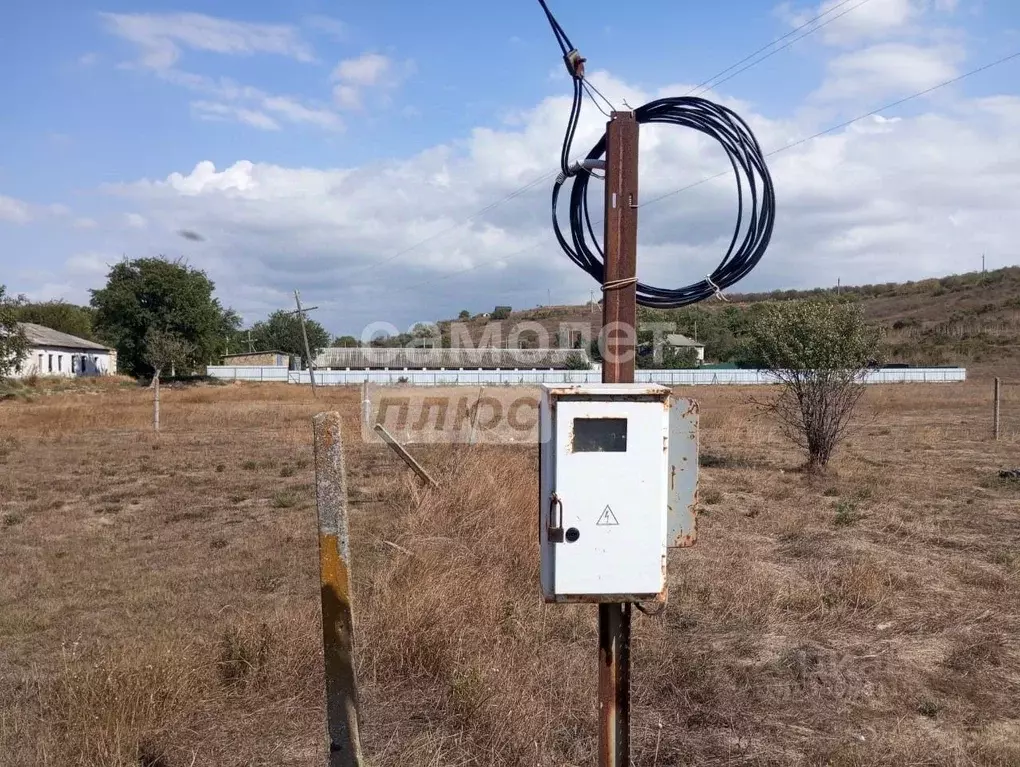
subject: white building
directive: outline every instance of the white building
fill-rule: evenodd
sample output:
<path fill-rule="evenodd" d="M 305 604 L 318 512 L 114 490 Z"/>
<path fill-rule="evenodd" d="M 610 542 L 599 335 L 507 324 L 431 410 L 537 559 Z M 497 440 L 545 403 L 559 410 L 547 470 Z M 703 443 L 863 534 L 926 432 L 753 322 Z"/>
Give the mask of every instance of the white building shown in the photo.
<path fill-rule="evenodd" d="M 12 377 L 27 377 L 32 375 L 69 377 L 106 375 L 116 373 L 116 351 L 99 344 L 32 323 L 19 323 L 29 343 L 29 352 Z"/>

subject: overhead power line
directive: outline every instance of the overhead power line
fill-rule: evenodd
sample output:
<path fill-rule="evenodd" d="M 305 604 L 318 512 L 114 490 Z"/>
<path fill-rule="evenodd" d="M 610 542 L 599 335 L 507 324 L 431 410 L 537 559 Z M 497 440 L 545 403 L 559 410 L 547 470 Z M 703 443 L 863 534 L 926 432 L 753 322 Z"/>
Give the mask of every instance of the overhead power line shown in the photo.
<path fill-rule="evenodd" d="M 787 33 L 774 39 L 691 89 L 686 95 L 693 95 L 705 86 L 713 88 L 752 68 L 763 61 L 835 20 L 860 7 L 871 0 L 860 0 L 850 8 L 827 22 L 811 27 L 854 0 L 843 0 L 835 6 L 811 18 Z M 371 270 L 392 262 L 424 245 L 460 228 L 488 212 L 518 197 L 537 186 L 554 178 L 559 171 L 554 170 L 547 172 L 453 224 L 417 241 L 382 260 L 363 265 L 347 275 L 349 277 Z M 605 114 L 595 97 L 597 93 L 611 110 L 614 106 L 586 77 L 581 83 L 594 104 Z M 761 53 L 806 29 L 805 33 L 778 49 L 758 59 L 752 60 Z M 722 80 L 717 79 L 744 64 L 748 64 Z M 567 38 L 561 45 L 569 46 L 570 42 Z M 567 47 L 564 56 L 573 48 Z M 545 7 L 547 15 L 551 15 Z"/>
<path fill-rule="evenodd" d="M 902 105 L 986 71 L 1016 59 L 1020 59 L 1020 51 L 1017 51 L 930 87 L 883 105 L 782 146 L 765 154 L 766 158 L 779 154 L 888 110 Z M 472 266 L 403 287 L 390 288 L 391 292 L 399 292 L 421 288 L 465 274 L 499 261 L 503 261 L 535 250 L 541 247 L 547 247 L 546 242 L 526 247 L 508 254 L 482 260 Z M 641 203 L 639 207 L 646 207 L 726 175 L 732 171 L 726 170 L 663 194 Z M 597 226 L 602 221 L 594 221 L 591 226 Z"/>
<path fill-rule="evenodd" d="M 795 43 L 816 32 L 866 4 L 872 0 L 860 0 L 854 5 L 835 16 L 821 23 L 815 23 L 846 5 L 853 0 L 843 0 L 839 4 L 807 21 L 785 35 L 764 46 L 754 53 L 720 73 L 695 87 L 686 95 L 698 95 L 715 88 L 791 46 Z M 759 58 L 753 58 L 762 52 L 802 30 L 807 27 L 812 27 L 805 32 Z M 755 59 L 726 77 L 718 78 L 751 59 Z"/>

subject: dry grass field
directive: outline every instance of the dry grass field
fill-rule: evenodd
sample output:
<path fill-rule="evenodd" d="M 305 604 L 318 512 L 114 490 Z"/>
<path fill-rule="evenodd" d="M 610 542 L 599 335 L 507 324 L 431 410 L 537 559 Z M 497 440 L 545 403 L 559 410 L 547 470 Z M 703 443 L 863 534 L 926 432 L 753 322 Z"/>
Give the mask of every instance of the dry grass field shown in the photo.
<path fill-rule="evenodd" d="M 164 389 L 161 438 L 149 434 L 149 392 L 118 383 L 0 403 L 0 764 L 13 766 L 184 767 L 206 765 L 322 765 L 324 757 L 323 686 L 310 418 L 317 410 L 340 409 L 348 431 L 358 660 L 366 757 L 375 766 L 593 765 L 595 749 L 595 609 L 591 606 L 542 606 L 538 594 L 535 447 L 417 447 L 415 451 L 443 485 L 427 492 L 385 447 L 360 444 L 357 392 L 339 389 L 319 393 L 286 384 Z M 670 556 L 670 605 L 660 617 L 634 616 L 634 764 L 643 767 L 682 765 L 1020 765 L 1020 484 L 999 479 L 998 470 L 1020 466 L 1020 442 L 990 442 L 990 383 L 870 388 L 861 426 L 825 478 L 809 477 L 769 423 L 751 417 L 746 390 L 711 386 L 687 392 L 702 402 L 700 542 Z"/>

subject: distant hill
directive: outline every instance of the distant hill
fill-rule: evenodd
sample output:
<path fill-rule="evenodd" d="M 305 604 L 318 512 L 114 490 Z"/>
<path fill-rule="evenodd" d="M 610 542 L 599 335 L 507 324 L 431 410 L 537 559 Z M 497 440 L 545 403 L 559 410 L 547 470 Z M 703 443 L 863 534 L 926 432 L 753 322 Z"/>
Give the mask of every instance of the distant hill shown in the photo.
<path fill-rule="evenodd" d="M 1020 267 L 1009 267 L 989 272 L 975 272 L 910 282 L 840 287 L 840 294 L 852 296 L 859 300 L 867 317 L 884 328 L 888 361 L 920 365 L 963 365 L 973 374 L 1020 376 Z M 705 342 L 707 361 L 728 361 L 734 356 L 746 318 L 746 307 L 766 300 L 793 300 L 834 293 L 832 288 L 811 290 L 727 295 L 728 302 L 708 301 L 686 309 L 663 312 L 641 310 L 642 319 L 675 323 L 677 331 Z M 512 329 L 530 321 L 543 327 L 552 345 L 561 345 L 556 333 L 567 324 L 589 325 L 596 334 L 600 319 L 599 306 L 549 306 L 513 312 L 500 321 L 478 314 L 465 323 L 476 346 L 487 331 L 506 343 Z"/>

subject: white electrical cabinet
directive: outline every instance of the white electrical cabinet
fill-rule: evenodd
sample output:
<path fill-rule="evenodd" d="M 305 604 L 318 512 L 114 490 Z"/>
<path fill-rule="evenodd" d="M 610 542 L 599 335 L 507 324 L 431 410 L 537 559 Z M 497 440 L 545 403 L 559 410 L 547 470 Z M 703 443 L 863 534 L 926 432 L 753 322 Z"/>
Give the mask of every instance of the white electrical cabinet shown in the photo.
<path fill-rule="evenodd" d="M 539 525 L 543 598 L 550 602 L 632 602 L 661 600 L 665 597 L 667 556 L 672 534 L 689 546 L 693 541 L 694 482 L 681 483 L 691 488 L 689 502 L 677 495 L 677 471 L 697 478 L 696 419 L 696 404 L 682 400 L 678 409 L 667 387 L 651 384 L 543 385 L 540 407 L 540 492 Z M 684 438 L 693 445 L 669 446 L 671 410 L 688 420 Z M 676 497 L 683 502 L 684 520 L 674 523 L 669 503 Z M 672 459 L 683 464 L 670 466 Z"/>

